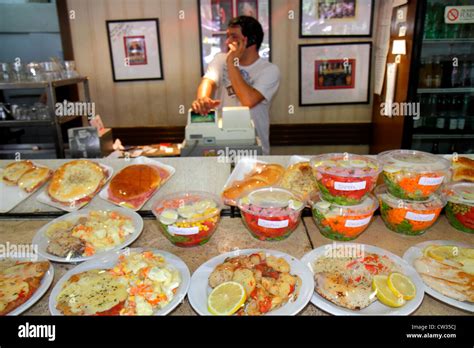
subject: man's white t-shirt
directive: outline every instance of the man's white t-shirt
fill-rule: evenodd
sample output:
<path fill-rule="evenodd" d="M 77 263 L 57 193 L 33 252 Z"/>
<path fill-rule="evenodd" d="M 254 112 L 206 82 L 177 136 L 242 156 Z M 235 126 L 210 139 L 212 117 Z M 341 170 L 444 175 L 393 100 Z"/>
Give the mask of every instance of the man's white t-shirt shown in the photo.
<path fill-rule="evenodd" d="M 263 154 L 267 155 L 270 153 L 269 132 L 270 121 L 269 116 L 269 110 L 271 101 L 279 86 L 280 76 L 279 68 L 275 65 L 261 58 L 260 58 L 252 64 L 247 66 L 238 66 L 242 76 L 247 83 L 262 94 L 264 100 L 250 110 L 252 119 L 255 125 L 257 134 L 262 143 Z M 230 79 L 229 79 L 225 53 L 219 53 L 209 65 L 206 73 L 203 77 L 215 81 L 217 88 L 217 92 L 215 98 L 221 101 L 219 108 L 221 111 L 223 107 L 242 106 L 232 87 Z"/>

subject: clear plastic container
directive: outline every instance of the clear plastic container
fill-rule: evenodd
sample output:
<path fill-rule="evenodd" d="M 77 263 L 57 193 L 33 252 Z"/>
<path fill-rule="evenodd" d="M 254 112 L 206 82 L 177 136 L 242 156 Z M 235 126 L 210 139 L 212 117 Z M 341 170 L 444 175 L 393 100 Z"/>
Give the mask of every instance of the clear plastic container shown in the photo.
<path fill-rule="evenodd" d="M 364 199 L 360 204 L 352 206 L 343 206 L 328 202 L 322 199 L 322 195 L 318 193 L 313 195 L 310 200 L 312 208 L 312 215 L 316 224 L 319 229 L 321 234 L 327 238 L 339 241 L 348 241 L 356 239 L 360 234 L 366 230 L 372 220 L 373 216 L 379 205 L 376 198 L 371 194 Z"/>
<path fill-rule="evenodd" d="M 374 159 L 358 155 L 343 153 L 332 153 L 313 157 L 311 163 L 314 170 L 322 198 L 328 202 L 344 206 L 360 204 L 370 193 L 375 187 L 377 182 L 378 176 L 381 170 L 379 163 Z"/>
<path fill-rule="evenodd" d="M 430 198 L 424 201 L 420 201 L 406 200 L 398 198 L 389 193 L 387 185 L 381 185 L 374 191 L 379 201 L 381 216 L 386 226 L 391 230 L 398 233 L 415 236 L 423 234 L 428 229 L 436 222 L 443 208 L 446 204 L 446 200 L 441 196 L 437 194 L 433 194 Z"/>
<path fill-rule="evenodd" d="M 422 201 L 427 199 L 441 187 L 441 185 L 449 180 L 449 176 L 450 162 L 442 157 L 424 152 L 412 150 L 395 150 L 384 152 L 378 155 L 378 159 L 383 167 L 383 178 L 388 187 L 388 191 L 397 198 Z"/>
<path fill-rule="evenodd" d="M 191 247 L 201 245 L 207 243 L 215 231 L 220 220 L 220 212 L 222 208 L 222 202 L 217 196 L 206 192 L 190 191 L 171 194 L 163 197 L 152 205 L 152 212 L 156 217 L 162 232 L 174 245 L 182 247 Z"/>
<path fill-rule="evenodd" d="M 254 190 L 249 193 L 243 195 L 238 201 L 238 206 L 240 210 L 244 224 L 253 236 L 259 240 L 268 241 L 276 241 L 285 239 L 294 231 L 300 222 L 301 212 L 305 205 L 300 197 L 288 190 L 282 188 L 272 187 L 267 187 Z"/>
<path fill-rule="evenodd" d="M 446 216 L 450 224 L 455 228 L 463 232 L 474 233 L 474 183 L 452 183 L 443 187 L 443 194 L 448 201 L 445 210 Z"/>

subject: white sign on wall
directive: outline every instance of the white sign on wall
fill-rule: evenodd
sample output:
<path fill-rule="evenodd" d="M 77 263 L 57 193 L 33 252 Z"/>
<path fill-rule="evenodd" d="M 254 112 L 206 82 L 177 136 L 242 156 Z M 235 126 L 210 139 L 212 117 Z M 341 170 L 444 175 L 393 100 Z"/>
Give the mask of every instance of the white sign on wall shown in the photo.
<path fill-rule="evenodd" d="M 474 23 L 474 6 L 445 6 L 445 23 L 450 24 L 461 24 Z"/>

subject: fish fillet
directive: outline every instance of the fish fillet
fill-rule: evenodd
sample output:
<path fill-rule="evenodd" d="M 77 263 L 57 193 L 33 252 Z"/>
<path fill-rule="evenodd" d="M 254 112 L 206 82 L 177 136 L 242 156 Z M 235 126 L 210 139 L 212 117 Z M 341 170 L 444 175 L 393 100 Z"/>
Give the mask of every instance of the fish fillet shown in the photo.
<path fill-rule="evenodd" d="M 471 286 L 471 290 L 468 286 L 465 286 L 469 289 L 463 291 L 459 288 L 459 284 L 454 283 L 437 278 L 429 276 L 430 275 L 421 274 L 421 276 L 424 281 L 428 286 L 444 295 L 457 300 L 465 302 L 474 302 L 474 294 Z"/>

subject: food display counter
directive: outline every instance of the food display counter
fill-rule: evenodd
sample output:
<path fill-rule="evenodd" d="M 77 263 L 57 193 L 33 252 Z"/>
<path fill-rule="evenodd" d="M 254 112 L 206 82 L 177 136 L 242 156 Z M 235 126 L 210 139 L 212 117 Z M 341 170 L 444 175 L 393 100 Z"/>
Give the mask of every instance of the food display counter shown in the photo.
<path fill-rule="evenodd" d="M 206 191 L 220 196 L 232 169 L 231 165 L 219 158 L 163 158 L 158 161 L 176 168 L 176 172 L 138 212 L 144 217 L 144 227 L 141 236 L 129 247 L 146 247 L 166 251 L 179 257 L 186 263 L 191 274 L 204 263 L 214 257 L 224 253 L 242 249 L 263 249 L 280 251 L 299 259 L 315 248 L 335 243 L 320 233 L 308 209 L 303 214 L 302 222 L 286 239 L 278 241 L 261 241 L 252 236 L 234 210 L 224 205 L 221 220 L 216 231 L 207 244 L 190 248 L 184 248 L 173 245 L 160 231 L 159 222 L 150 212 L 153 203 L 166 195 L 180 191 Z M 388 251 L 400 257 L 412 246 L 421 242 L 439 240 L 447 240 L 472 245 L 474 241 L 473 235 L 459 231 L 450 226 L 444 214 L 425 234 L 418 236 L 409 236 L 395 233 L 386 228 L 378 212 L 369 227 L 354 242 L 375 246 Z M 55 218 L 65 213 L 53 207 L 38 202 L 36 199 L 44 187 L 10 211 L 0 215 L 0 244 L 30 244 L 37 231 Z M 421 304 L 412 314 L 417 315 L 470 315 L 471 313 L 451 306 L 436 299 L 425 293 Z M 52 285 L 42 298 L 22 314 L 26 315 L 50 315 L 48 303 L 53 287 L 64 274 L 77 265 L 53 262 L 54 270 L 54 279 Z M 186 297 L 170 314 L 175 315 L 197 315 Z M 109 209 L 117 207 L 96 195 L 87 207 L 93 209 Z M 99 161 L 113 168 L 114 174 L 134 160 L 115 159 Z M 261 156 L 258 160 L 280 164 L 286 167 L 290 160 L 290 156 Z M 328 315 L 328 313 L 309 303 L 298 314 L 303 315 Z M 68 160 L 38 160 L 37 162 L 54 169 Z M 0 161 L 0 168 L 4 168 L 11 161 Z"/>

